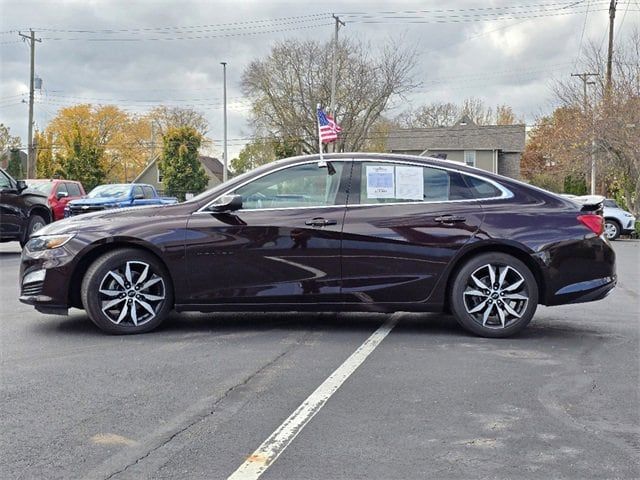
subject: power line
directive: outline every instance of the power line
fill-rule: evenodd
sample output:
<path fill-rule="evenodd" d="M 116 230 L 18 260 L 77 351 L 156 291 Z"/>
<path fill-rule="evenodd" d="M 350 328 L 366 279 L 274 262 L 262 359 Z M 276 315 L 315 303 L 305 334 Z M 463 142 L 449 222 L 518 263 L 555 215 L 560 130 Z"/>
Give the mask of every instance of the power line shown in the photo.
<path fill-rule="evenodd" d="M 587 4 L 587 9 L 585 15 L 583 26 L 578 47 L 576 58 L 574 64 L 574 68 L 575 68 L 581 55 L 583 39 L 586 28 L 589 13 L 589 9 L 591 4 L 591 0 L 589 0 Z"/>
<path fill-rule="evenodd" d="M 106 34 L 115 33 L 154 32 L 160 32 L 168 30 L 190 30 L 204 28 L 213 30 L 226 27 L 235 28 L 254 28 L 254 24 L 269 23 L 279 23 L 296 20 L 322 18 L 328 19 L 330 15 L 326 13 L 313 14 L 298 16 L 281 17 L 272 19 L 254 20 L 213 24 L 209 24 L 185 26 L 172 26 L 139 28 L 115 29 L 84 29 L 80 30 L 66 29 L 40 28 L 41 31 L 75 33 L 97 33 Z"/>

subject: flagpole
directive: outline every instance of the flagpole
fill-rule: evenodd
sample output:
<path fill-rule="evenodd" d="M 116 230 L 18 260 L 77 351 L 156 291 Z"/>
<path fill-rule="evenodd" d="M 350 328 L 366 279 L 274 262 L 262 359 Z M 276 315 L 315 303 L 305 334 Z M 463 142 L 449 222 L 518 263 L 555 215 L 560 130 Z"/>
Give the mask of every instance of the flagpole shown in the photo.
<path fill-rule="evenodd" d="M 320 162 L 323 162 L 323 152 L 321 136 L 320 129 L 320 121 L 318 113 L 321 107 L 320 103 L 317 104 L 316 116 L 316 120 L 318 129 L 318 133 L 319 147 Z"/>

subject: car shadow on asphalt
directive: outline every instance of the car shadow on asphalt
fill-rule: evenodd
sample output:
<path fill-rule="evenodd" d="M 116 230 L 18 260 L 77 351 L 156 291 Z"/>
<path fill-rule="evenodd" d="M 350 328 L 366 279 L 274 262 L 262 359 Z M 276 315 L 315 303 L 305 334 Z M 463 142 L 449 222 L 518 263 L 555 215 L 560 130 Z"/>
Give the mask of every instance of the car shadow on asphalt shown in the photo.
<path fill-rule="evenodd" d="M 290 331 L 373 332 L 390 318 L 391 314 L 373 313 L 305 313 L 298 312 L 276 313 L 172 313 L 162 325 L 148 335 L 170 336 L 197 333 L 215 335 L 224 335 L 232 333 L 264 332 L 273 330 Z M 401 313 L 400 319 L 394 330 L 395 334 L 412 335 L 457 337 L 466 342 L 471 338 L 481 338 L 461 328 L 451 315 L 439 313 Z M 534 320 L 531 325 L 517 335 L 504 339 L 481 339 L 486 341 L 497 342 L 505 341 L 526 342 L 544 340 L 599 336 L 607 335 L 607 332 L 585 327 L 578 324 L 548 319 L 538 323 Z M 43 322 L 34 327 L 37 332 L 47 335 L 54 334 L 75 335 L 95 337 L 111 337 L 98 330 L 83 311 L 71 310 L 69 317 L 57 317 L 43 318 Z M 140 338 L 139 334 L 130 336 Z"/>

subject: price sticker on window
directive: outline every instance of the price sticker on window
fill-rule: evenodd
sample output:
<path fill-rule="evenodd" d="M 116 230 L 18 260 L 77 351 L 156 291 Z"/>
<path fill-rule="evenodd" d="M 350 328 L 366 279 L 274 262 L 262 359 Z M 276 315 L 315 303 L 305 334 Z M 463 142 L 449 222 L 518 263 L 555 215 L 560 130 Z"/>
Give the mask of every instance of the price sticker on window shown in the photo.
<path fill-rule="evenodd" d="M 394 198 L 395 190 L 394 166 L 366 166 L 367 198 L 373 199 L 378 198 Z"/>

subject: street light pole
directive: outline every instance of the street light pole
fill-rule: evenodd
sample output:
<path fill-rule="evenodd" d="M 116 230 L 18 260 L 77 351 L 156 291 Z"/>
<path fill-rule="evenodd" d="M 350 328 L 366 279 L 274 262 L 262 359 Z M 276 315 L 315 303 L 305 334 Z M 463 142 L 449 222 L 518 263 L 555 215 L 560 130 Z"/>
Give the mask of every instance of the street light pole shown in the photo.
<path fill-rule="evenodd" d="M 223 145 L 224 155 L 223 172 L 223 183 L 227 181 L 228 177 L 228 156 L 227 133 L 227 99 L 226 76 L 226 62 L 220 62 L 223 67 L 223 110 L 224 124 Z"/>

